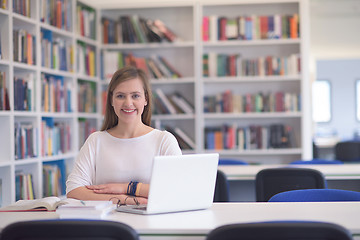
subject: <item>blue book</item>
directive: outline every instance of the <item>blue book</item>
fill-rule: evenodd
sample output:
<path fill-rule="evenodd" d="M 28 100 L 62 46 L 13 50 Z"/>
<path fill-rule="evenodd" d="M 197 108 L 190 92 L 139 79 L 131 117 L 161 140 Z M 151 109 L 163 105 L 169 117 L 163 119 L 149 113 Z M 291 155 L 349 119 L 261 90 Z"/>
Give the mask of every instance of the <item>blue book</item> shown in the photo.
<path fill-rule="evenodd" d="M 252 17 L 246 17 L 245 24 L 245 39 L 248 40 L 252 40 L 252 23 L 253 25 L 251 18 Z"/>
<path fill-rule="evenodd" d="M 206 133 L 206 149 L 212 150 L 210 149 L 215 149 L 215 132 L 213 130 L 209 129 Z"/>

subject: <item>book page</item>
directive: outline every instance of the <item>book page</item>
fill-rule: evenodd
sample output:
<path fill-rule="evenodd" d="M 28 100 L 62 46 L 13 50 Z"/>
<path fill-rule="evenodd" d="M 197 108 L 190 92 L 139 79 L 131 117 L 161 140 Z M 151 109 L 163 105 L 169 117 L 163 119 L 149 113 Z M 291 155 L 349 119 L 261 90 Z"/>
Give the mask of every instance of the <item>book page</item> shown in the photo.
<path fill-rule="evenodd" d="M 51 197 L 47 197 L 39 199 L 31 200 L 19 200 L 15 203 L 6 207 L 0 209 L 0 211 L 9 211 L 16 210 L 14 211 L 27 210 L 31 210 L 35 209 L 42 208 L 45 210 L 55 210 L 56 207 L 58 202 L 60 202 L 60 198 L 53 196 Z"/>

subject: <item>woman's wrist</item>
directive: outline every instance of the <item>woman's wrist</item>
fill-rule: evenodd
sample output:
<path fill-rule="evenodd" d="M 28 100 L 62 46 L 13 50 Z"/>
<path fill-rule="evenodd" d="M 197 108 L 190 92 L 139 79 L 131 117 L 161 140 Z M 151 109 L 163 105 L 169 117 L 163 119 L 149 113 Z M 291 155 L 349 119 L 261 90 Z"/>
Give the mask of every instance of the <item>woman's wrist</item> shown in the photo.
<path fill-rule="evenodd" d="M 143 184 L 140 182 L 134 181 L 130 181 L 127 186 L 126 190 L 126 194 L 132 196 L 142 196 L 141 191 Z"/>

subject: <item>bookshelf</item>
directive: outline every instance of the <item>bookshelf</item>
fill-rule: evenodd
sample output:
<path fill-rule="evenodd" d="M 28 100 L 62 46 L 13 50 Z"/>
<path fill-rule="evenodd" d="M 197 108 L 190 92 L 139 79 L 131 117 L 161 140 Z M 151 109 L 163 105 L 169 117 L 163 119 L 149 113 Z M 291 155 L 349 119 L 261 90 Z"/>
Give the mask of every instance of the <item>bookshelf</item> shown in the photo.
<path fill-rule="evenodd" d="M 192 111 L 171 113 L 158 111 L 153 114 L 152 122 L 153 128 L 179 130 L 188 137 L 193 144 L 191 149 L 184 148 L 184 153 L 219 152 L 221 157 L 245 160 L 250 163 L 270 164 L 275 163 L 286 163 L 298 159 L 308 159 L 312 158 L 310 104 L 308 60 L 309 38 L 308 0 L 293 0 L 221 1 L 189 1 L 144 3 L 140 6 L 135 3 L 122 4 L 111 9 L 99 9 L 89 6 L 81 1 L 65 1 L 68 13 L 62 25 L 52 21 L 53 17 L 44 14 L 52 6 L 44 6 L 40 3 L 52 1 L 32 1 L 29 18 L 12 11 L 13 2 L 9 0 L 5 8 L 0 8 L 0 41 L 1 47 L 0 72 L 5 73 L 4 77 L 9 99 L 10 110 L 0 110 L 0 129 L 3 134 L 0 138 L 0 204 L 6 205 L 16 201 L 16 185 L 15 176 L 20 172 L 31 174 L 35 197 L 42 197 L 49 189 L 43 189 L 44 178 L 43 167 L 50 169 L 58 165 L 62 173 L 70 170 L 78 150 L 91 132 L 100 128 L 103 116 L 103 100 L 109 80 L 108 74 L 119 68 L 119 55 L 129 56 L 140 63 L 152 59 L 164 58 L 181 76 L 174 77 L 154 75 L 150 80 L 154 93 L 161 92 L 170 99 L 177 92 L 192 105 Z M 298 14 L 300 37 L 243 40 L 235 39 L 217 40 L 209 36 L 207 41 L 203 41 L 203 17 L 214 16 L 235 19 L 240 16 L 266 16 L 285 15 L 292 16 Z M 262 127 L 278 124 L 290 127 L 293 133 L 293 144 L 289 147 L 258 149 L 239 149 L 237 142 L 233 148 L 207 149 L 207 129 L 222 128 L 225 124 L 229 127 L 244 128 L 254 125 Z M 206 112 L 204 97 L 224 96 L 230 89 L 233 96 L 254 98 L 261 93 L 275 96 L 277 92 L 294 94 L 301 108 L 285 111 L 266 111 L 230 112 L 220 111 Z M 142 18 L 154 20 L 159 19 L 180 38 L 175 41 L 150 42 L 144 41 L 131 43 L 114 40 L 104 39 L 104 17 L 108 18 L 107 27 L 119 20 L 121 16 L 130 16 L 134 19 Z M 215 75 L 213 69 L 210 76 L 204 76 L 203 56 L 211 54 L 210 60 L 218 55 L 231 57 L 232 61 L 238 57 L 237 62 L 244 60 L 254 71 L 255 67 L 250 60 L 266 63 L 267 55 L 275 58 L 270 62 L 280 62 L 291 56 L 299 58 L 301 72 L 289 74 L 267 74 L 256 72 L 227 76 L 223 74 Z M 31 64 L 14 60 L 14 44 L 13 30 L 24 30 L 34 37 L 33 58 Z M 64 126 L 70 133 L 66 139 L 61 134 L 54 142 L 61 143 L 70 142 L 70 148 L 48 155 L 43 150 L 50 146 L 42 139 L 41 130 L 44 119 L 52 122 L 54 126 L 50 131 L 57 133 Z M 34 127 L 33 144 L 34 148 L 28 157 L 16 158 L 15 152 L 16 148 L 15 128 L 19 125 Z M 31 106 L 30 110 L 15 110 L 15 85 L 14 81 L 15 77 L 26 79 Z M 67 92 L 67 97 L 60 101 L 60 108 L 55 108 L 52 99 L 46 109 L 44 90 L 47 82 L 52 86 L 58 86 L 63 95 Z M 55 57 L 45 58 L 50 52 L 44 50 L 45 40 L 49 41 L 51 46 L 57 46 L 59 54 Z M 118 36 L 115 25 L 112 37 Z M 233 34 L 234 28 L 230 26 L 229 35 Z M 84 104 L 83 97 L 91 100 Z M 58 59 L 66 59 L 66 64 L 60 65 L 63 61 Z"/>
<path fill-rule="evenodd" d="M 234 158 L 244 160 L 250 163 L 288 163 L 297 159 L 311 159 L 310 115 L 308 111 L 310 107 L 307 100 L 309 96 L 308 75 L 308 28 L 308 1 L 257 1 L 253 3 L 246 1 L 233 1 L 228 3 L 207 3 L 201 6 L 201 25 L 205 34 L 200 36 L 199 53 L 203 56 L 204 70 L 200 79 L 203 89 L 203 97 L 211 99 L 202 101 L 204 112 L 200 114 L 201 124 L 198 128 L 205 128 L 200 139 L 205 152 L 218 151 L 223 158 Z M 280 123 L 283 127 L 282 134 L 270 130 Z M 284 143 L 277 144 L 275 138 L 281 138 L 281 136 L 288 140 Z M 216 138 L 225 138 L 229 139 L 218 145 Z M 277 32 L 277 26 L 288 29 L 287 32 Z M 218 65 L 229 70 L 227 72 L 219 71 Z M 218 35 L 213 35 L 213 31 L 219 31 Z M 217 109 L 213 99 L 218 103 Z M 208 105 L 213 107 L 209 112 Z"/>
<path fill-rule="evenodd" d="M 153 118 L 153 126 L 161 129 L 180 127 L 195 143 L 195 148 L 191 152 L 219 152 L 222 158 L 240 159 L 255 164 L 265 163 L 270 164 L 288 163 L 297 159 L 311 159 L 311 122 L 309 110 L 308 55 L 308 1 L 296 0 L 262 0 L 253 2 L 249 1 L 202 1 L 191 3 L 171 3 L 145 4 L 140 7 L 130 4 L 118 8 L 101 10 L 101 15 L 110 18 L 108 25 L 112 24 L 114 31 L 102 46 L 102 51 L 114 51 L 146 58 L 154 53 L 161 55 L 177 67 L 184 77 L 179 79 L 152 79 L 152 85 L 156 103 L 159 88 L 169 98 L 173 92 L 180 91 L 194 106 L 194 114 L 164 113 L 154 113 Z M 174 31 L 183 41 L 155 43 L 125 43 L 117 41 L 116 23 L 121 16 L 134 16 L 141 18 L 160 19 Z M 208 145 L 209 141 L 208 133 L 214 130 L 221 130 L 217 137 L 223 140 L 220 147 Z M 221 108 L 230 103 L 233 110 L 207 110 L 208 105 L 215 104 L 204 100 L 211 97 Z M 243 25 L 254 23 L 246 32 L 239 31 L 236 24 L 241 19 Z M 235 110 L 234 105 L 240 106 L 239 100 L 243 102 L 242 110 Z M 226 147 L 224 141 L 230 137 L 233 143 Z M 204 29 L 218 34 L 202 35 Z M 277 34 L 278 26 L 289 30 Z M 243 137 L 239 138 L 239 129 L 243 129 Z M 221 70 L 228 68 L 230 72 L 218 71 L 218 65 Z M 207 65 L 204 66 L 204 56 L 206 56 Z M 112 61 L 104 62 L 107 67 Z M 254 109 L 247 110 L 247 104 Z M 211 23 L 219 21 L 219 25 Z M 204 23 L 207 17 L 209 22 Z M 113 60 L 119 56 L 113 56 Z M 227 100 L 223 99 L 226 94 Z"/>
<path fill-rule="evenodd" d="M 10 0 L 0 8 L 0 46 L 1 98 L 8 96 L 8 109 L 3 105 L 0 111 L 1 134 L 0 141 L 0 205 L 5 206 L 21 198 L 27 198 L 33 192 L 35 198 L 39 198 L 49 194 L 61 195 L 65 193 L 65 178 L 72 165 L 77 153 L 86 136 L 79 143 L 79 122 L 91 122 L 93 127 L 88 129 L 87 134 L 92 130 L 98 129 L 101 123 L 101 117 L 96 107 L 99 104 L 94 96 L 94 111 L 79 111 L 78 91 L 83 83 L 89 83 L 96 92 L 100 83 L 98 64 L 99 43 L 95 33 L 97 17 L 95 9 L 79 1 L 47 1 L 33 0 L 29 6 L 21 7 L 20 1 Z M 85 26 L 77 25 L 81 18 L 81 23 L 87 22 Z M 54 181 L 54 185 L 48 184 Z"/>
<path fill-rule="evenodd" d="M 165 105 L 161 111 L 159 105 L 163 105 L 164 101 L 154 99 L 153 104 L 154 111 L 152 119 L 152 126 L 161 129 L 167 129 L 173 132 L 177 127 L 193 141 L 197 138 L 196 133 L 196 114 L 197 108 L 194 104 L 196 103 L 196 88 L 199 86 L 196 80 L 197 72 L 197 37 L 196 27 L 197 23 L 196 6 L 192 3 L 181 3 L 149 4 L 147 3 L 141 7 L 132 5 L 114 9 L 101 9 L 102 36 L 103 74 L 103 90 L 104 92 L 113 72 L 121 66 L 121 62 L 129 61 L 125 59 L 133 59 L 137 66 L 144 66 L 149 72 L 154 71 L 149 67 L 152 62 L 162 71 L 160 57 L 166 60 L 181 76 L 173 77 L 173 74 L 156 74 L 156 70 L 150 78 L 154 96 L 159 96 L 159 91 L 169 100 L 171 95 L 178 93 L 192 106 L 192 112 L 174 111 L 170 111 Z M 138 26 L 141 26 L 141 20 L 148 21 L 152 21 L 161 20 L 177 37 L 176 41 L 166 40 L 165 36 L 161 42 L 153 42 L 141 35 L 134 40 L 136 33 L 123 33 L 124 24 L 133 24 L 135 32 Z M 199 151 L 198 146 L 191 145 L 193 147 L 183 148 L 184 153 L 189 153 Z M 120 57 L 125 60 L 119 60 Z"/>

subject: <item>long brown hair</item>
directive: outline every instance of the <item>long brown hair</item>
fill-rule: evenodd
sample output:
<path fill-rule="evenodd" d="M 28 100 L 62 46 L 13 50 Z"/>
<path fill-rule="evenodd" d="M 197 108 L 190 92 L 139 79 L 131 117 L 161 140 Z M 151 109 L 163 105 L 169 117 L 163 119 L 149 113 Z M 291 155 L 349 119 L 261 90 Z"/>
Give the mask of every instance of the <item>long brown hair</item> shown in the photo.
<path fill-rule="evenodd" d="M 138 78 L 142 81 L 146 100 L 147 104 L 144 108 L 142 115 L 142 122 L 146 125 L 150 126 L 151 122 L 152 106 L 152 94 L 148 78 L 145 72 L 142 70 L 132 66 L 126 66 L 121 69 L 117 70 L 113 75 L 111 80 L 108 86 L 106 103 L 105 108 L 105 114 L 103 124 L 100 131 L 104 131 L 115 127 L 118 123 L 118 118 L 114 111 L 112 106 L 112 102 L 113 92 L 118 85 L 123 82 L 137 78 Z"/>

